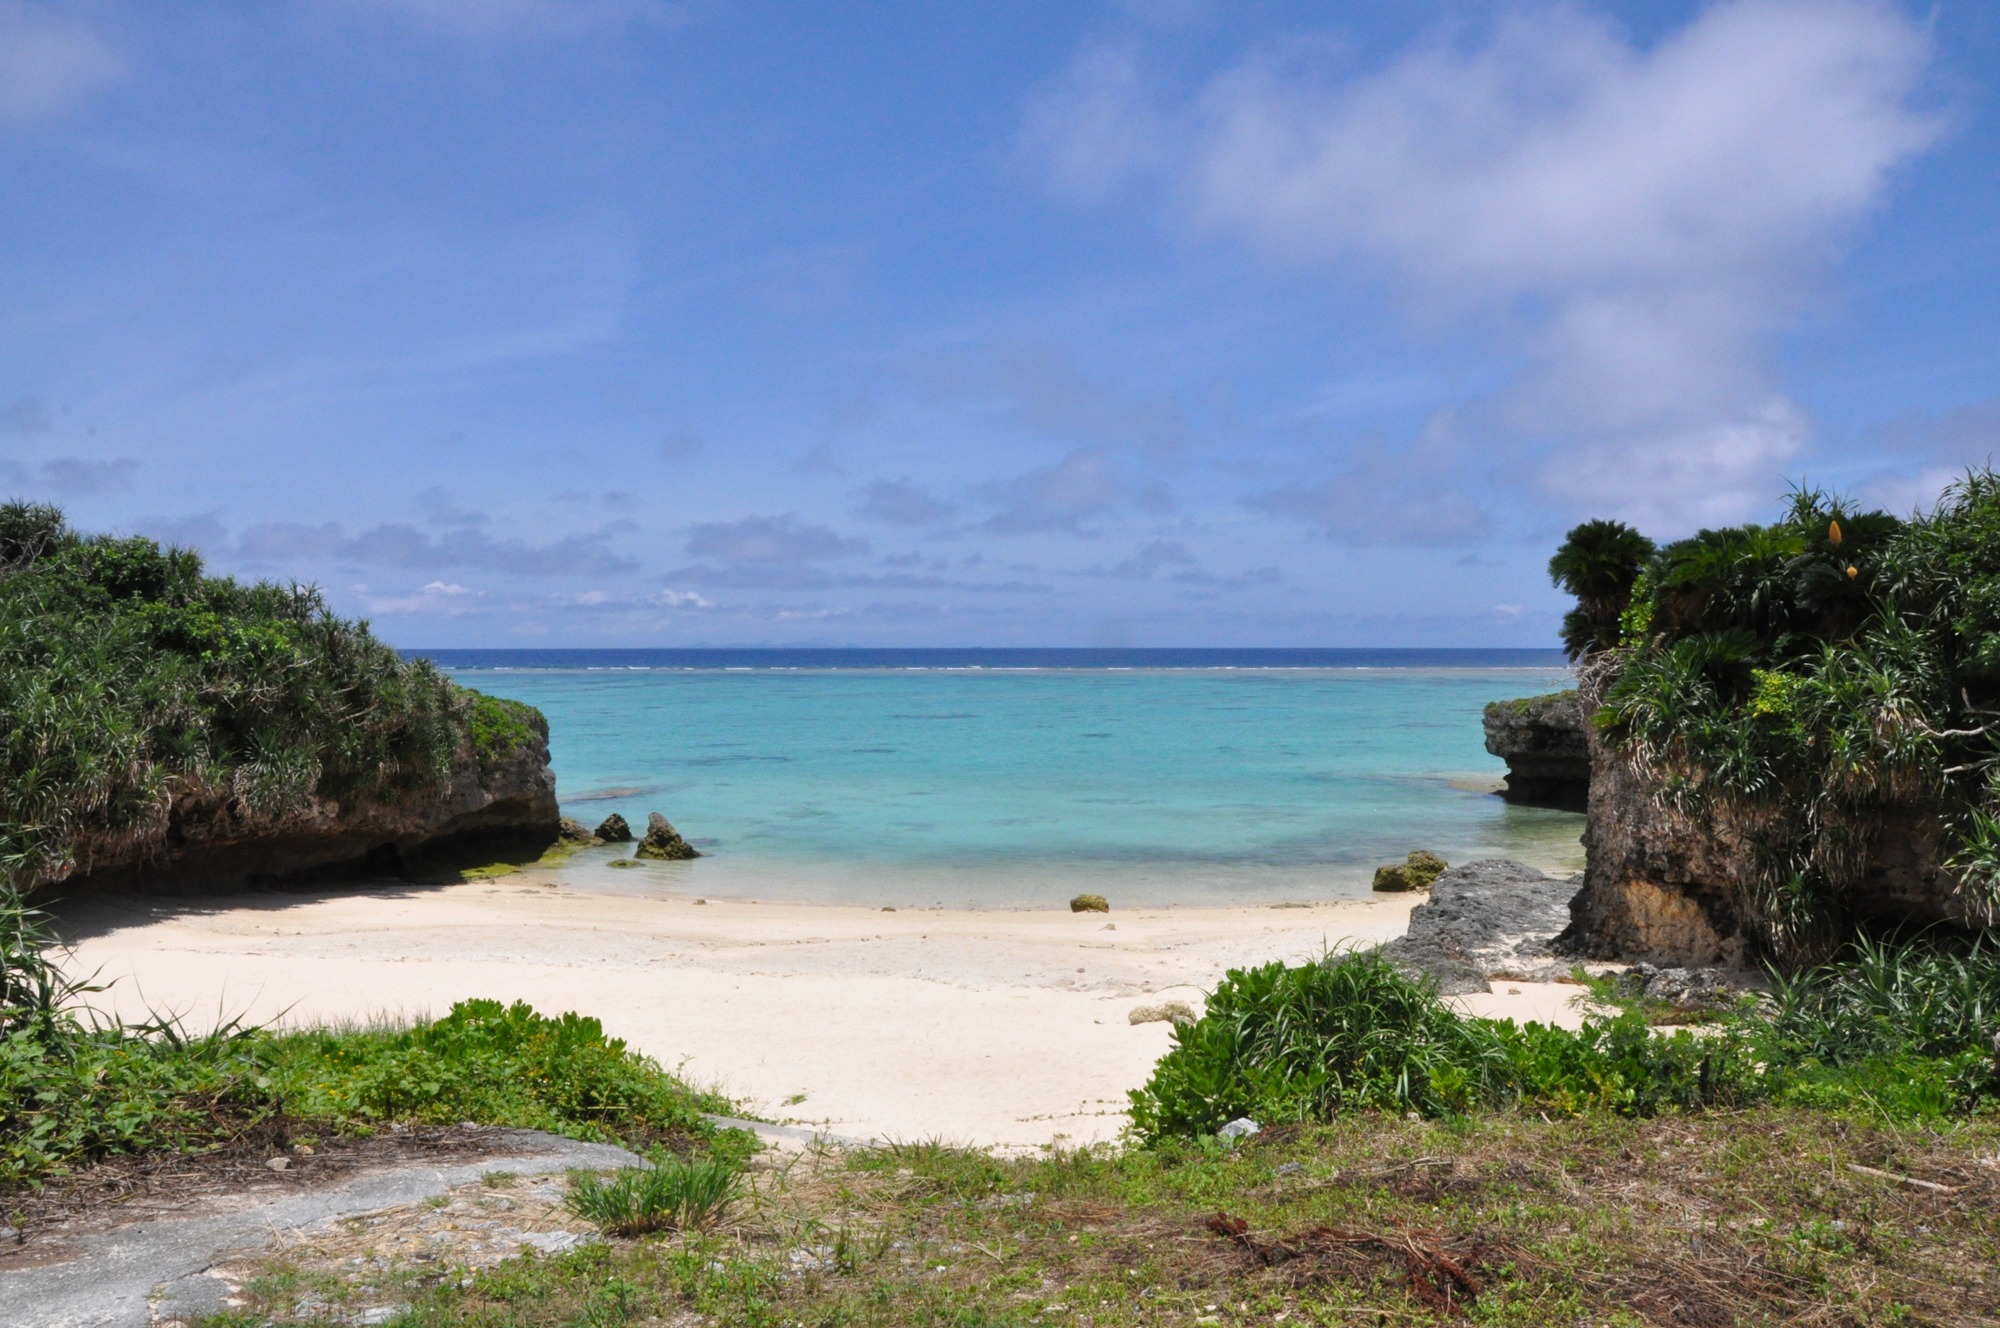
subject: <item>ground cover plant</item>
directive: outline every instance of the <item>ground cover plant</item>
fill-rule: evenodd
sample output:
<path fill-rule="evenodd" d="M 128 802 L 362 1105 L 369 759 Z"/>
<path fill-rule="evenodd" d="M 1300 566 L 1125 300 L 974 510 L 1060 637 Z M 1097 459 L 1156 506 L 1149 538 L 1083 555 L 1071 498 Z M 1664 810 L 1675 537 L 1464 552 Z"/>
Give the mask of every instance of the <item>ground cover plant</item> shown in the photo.
<path fill-rule="evenodd" d="M 194 1033 L 172 1018 L 125 1026 L 91 1018 L 74 1004 L 91 985 L 66 973 L 44 918 L 15 894 L 0 891 L 0 1202 L 102 1159 L 163 1150 L 270 1150 L 294 1138 L 372 1131 L 391 1124 L 476 1124 L 538 1128 L 577 1138 L 683 1147 L 713 1134 L 702 1113 L 728 1109 L 726 1101 L 694 1090 L 581 1015 L 543 1016 L 524 1004 L 477 1000 L 459 1002 L 442 1018 L 405 1027 L 281 1030 L 231 1025 Z"/>
<path fill-rule="evenodd" d="M 1272 1129 L 1231 1149 L 1211 1141 L 1174 1141 L 1148 1149 L 1060 1151 L 1012 1159 L 930 1144 L 760 1160 L 742 1200 L 715 1227 L 604 1242 L 470 1273 L 439 1263 L 373 1269 L 354 1261 L 270 1261 L 245 1283 L 245 1304 L 201 1328 L 249 1328 L 372 1318 L 396 1328 L 525 1328 L 703 1323 L 711 1328 L 855 1328 L 950 1324 L 1012 1328 L 1469 1323 L 1544 1328 L 1568 1325 L 1967 1325 L 2000 1316 L 2000 1130 L 1990 1121 L 1895 1127 L 1876 1117 L 1762 1109 L 1640 1119 L 1598 1113 L 1566 1120 L 1503 1111 L 1424 1122 L 1368 1110 L 1324 1126 Z"/>
<path fill-rule="evenodd" d="M 405 661 L 360 625 L 331 615 L 315 588 L 205 576 L 199 555 L 144 539 L 78 535 L 53 506 L 0 503 L 0 881 L 25 889 L 64 878 L 97 851 L 153 850 L 165 842 L 177 807 L 214 804 L 241 818 L 275 821 L 319 798 L 346 802 L 414 795 L 439 786 L 462 755 L 490 762 L 519 744 L 541 718 L 528 708 L 456 687 L 425 661 Z"/>
<path fill-rule="evenodd" d="M 1239 1116 L 1265 1123 L 1326 1121 L 1363 1108 L 1438 1117 L 1480 1109 L 1511 1108 L 1566 1115 L 1600 1112 L 1640 1116 L 1771 1102 L 1872 1108 L 1898 1119 L 1938 1118 L 1989 1108 L 2000 1093 L 2000 946 L 1939 937 L 1900 944 L 1862 940 L 1834 963 L 1774 976 L 1774 991 L 1690 1029 L 1660 1030 L 1638 1007 L 1586 1019 L 1578 1030 L 1469 1017 L 1452 1010 L 1429 981 L 1403 973 L 1377 952 L 1331 953 L 1318 962 L 1231 971 L 1218 986 L 1199 1021 L 1174 1028 L 1174 1043 L 1144 1087 L 1131 1093 L 1133 1128 L 1144 1141 L 1209 1135 Z"/>
<path fill-rule="evenodd" d="M 1904 520 L 1816 490 L 1800 490 L 1774 523 L 1704 531 L 1661 548 L 1615 521 L 1576 527 L 1550 564 L 1551 575 L 1579 601 L 1565 624 L 1565 641 L 1601 707 L 1595 717 L 1607 738 L 1656 784 L 1664 807 L 1692 827 L 1712 828 L 1743 844 L 1740 885 L 1749 937 L 1767 956 L 1789 963 L 1815 963 L 1894 907 L 1870 894 L 1870 850 L 1887 825 L 1935 826 L 1969 922 L 1989 926 L 2000 919 L 2000 474 L 1978 469 L 1949 488 L 1934 508 Z"/>

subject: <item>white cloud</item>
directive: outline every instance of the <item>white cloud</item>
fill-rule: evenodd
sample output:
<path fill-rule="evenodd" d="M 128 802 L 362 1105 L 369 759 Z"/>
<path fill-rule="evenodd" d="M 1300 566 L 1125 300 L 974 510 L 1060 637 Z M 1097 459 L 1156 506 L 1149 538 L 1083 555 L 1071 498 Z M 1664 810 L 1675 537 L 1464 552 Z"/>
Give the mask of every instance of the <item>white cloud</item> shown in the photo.
<path fill-rule="evenodd" d="M 371 594 L 366 586 L 354 587 L 369 613 L 395 616 L 418 614 L 431 614 L 452 617 L 462 616 L 475 611 L 476 601 L 482 598 L 484 593 L 456 583 L 433 581 L 424 585 L 416 593 L 400 596 Z"/>
<path fill-rule="evenodd" d="M 675 608 L 691 607 L 701 609 L 714 608 L 713 602 L 696 592 L 682 591 L 666 588 L 648 595 L 646 599 L 648 603 L 658 607 Z"/>
<path fill-rule="evenodd" d="M 1544 496 L 1682 523 L 1755 494 L 1763 502 L 1807 438 L 1802 411 L 1782 398 L 1773 361 L 1776 341 L 1824 295 L 1834 267 L 1887 196 L 1896 171 L 1939 139 L 1943 122 L 1915 104 L 1931 57 L 1925 27 L 1882 0 L 1737 0 L 1713 6 L 1653 46 L 1641 49 L 1609 21 L 1569 5 L 1511 9 L 1483 31 L 1442 28 L 1372 71 L 1338 71 L 1325 44 L 1297 44 L 1236 63 L 1177 106 L 1145 101 L 1145 80 L 1125 48 L 1084 55 L 1064 83 L 1030 107 L 1025 133 L 1060 186 L 1089 193 L 1121 175 L 1159 175 L 1181 224 L 1198 234 L 1237 240 L 1280 267 L 1328 267 L 1381 282 L 1421 331 L 1437 336 L 1484 335 L 1516 364 L 1510 381 L 1475 412 L 1482 441 L 1552 458 L 1538 469 Z M 1147 146 L 1130 146 L 1139 125 L 1151 126 Z"/>
<path fill-rule="evenodd" d="M 120 78 L 125 64 L 108 42 L 93 28 L 80 19 L 42 5 L 0 0 L 0 125 L 42 119 L 72 109 L 92 93 Z"/>

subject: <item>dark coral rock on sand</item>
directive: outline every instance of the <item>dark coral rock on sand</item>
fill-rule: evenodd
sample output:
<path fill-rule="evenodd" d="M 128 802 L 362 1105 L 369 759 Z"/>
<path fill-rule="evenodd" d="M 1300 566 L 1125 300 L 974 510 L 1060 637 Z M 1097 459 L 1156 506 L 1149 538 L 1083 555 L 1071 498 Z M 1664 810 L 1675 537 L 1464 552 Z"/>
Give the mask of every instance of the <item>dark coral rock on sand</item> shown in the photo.
<path fill-rule="evenodd" d="M 675 829 L 662 814 L 655 812 L 649 815 L 647 831 L 635 854 L 640 858 L 663 860 L 685 860 L 702 856 Z"/>
<path fill-rule="evenodd" d="M 627 821 L 620 814 L 612 813 L 596 828 L 595 835 L 599 840 L 609 843 L 621 843 L 630 842 L 633 837 Z"/>

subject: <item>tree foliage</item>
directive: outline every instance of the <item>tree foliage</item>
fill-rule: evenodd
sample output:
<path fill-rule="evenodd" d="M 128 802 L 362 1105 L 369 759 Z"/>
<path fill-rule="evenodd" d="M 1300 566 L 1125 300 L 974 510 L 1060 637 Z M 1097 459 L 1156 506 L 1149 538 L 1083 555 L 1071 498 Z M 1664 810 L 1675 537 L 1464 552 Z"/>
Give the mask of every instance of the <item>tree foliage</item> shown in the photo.
<path fill-rule="evenodd" d="M 2000 903 L 2000 475 L 1979 469 L 1954 484 L 1932 509 L 1903 520 L 1813 489 L 1796 492 L 1779 522 L 1700 532 L 1656 550 L 1634 580 L 1616 646 L 1601 655 L 1602 705 L 1596 722 L 1654 779 L 1671 811 L 1742 836 L 1751 853 L 1742 884 L 1752 932 L 1773 955 L 1806 961 L 1826 955 L 1878 902 L 1866 896 L 1872 848 L 1883 824 L 1898 817 L 1941 823 L 1969 917 L 1990 924 Z M 1579 595 L 1579 611 L 1601 612 L 1605 601 Z"/>
<path fill-rule="evenodd" d="M 1562 634 L 1564 647 L 1572 661 L 1617 644 L 1621 630 L 1621 620 L 1630 603 L 1635 583 L 1656 550 L 1651 540 L 1622 522 L 1594 519 L 1574 527 L 1549 563 L 1549 574 L 1555 585 L 1577 598 L 1577 606 L 1563 619 Z"/>
<path fill-rule="evenodd" d="M 99 849 L 162 846 L 178 809 L 200 800 L 241 818 L 277 819 L 326 799 L 341 804 L 433 789 L 446 779 L 478 720 L 489 747 L 515 719 L 449 682 L 425 661 L 405 661 L 360 625 L 332 616 L 315 588 L 207 577 L 198 554 L 141 538 L 87 537 L 68 529 L 58 508 L 15 502 L 0 505 L 0 881 L 26 888 L 66 877 Z"/>

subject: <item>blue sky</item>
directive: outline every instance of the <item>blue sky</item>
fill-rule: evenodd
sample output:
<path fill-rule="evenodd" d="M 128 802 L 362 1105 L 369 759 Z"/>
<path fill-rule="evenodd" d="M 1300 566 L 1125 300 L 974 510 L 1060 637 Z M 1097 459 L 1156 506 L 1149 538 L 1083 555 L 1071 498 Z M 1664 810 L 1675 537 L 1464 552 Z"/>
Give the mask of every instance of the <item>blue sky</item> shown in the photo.
<path fill-rule="evenodd" d="M 1799 479 L 1907 511 L 2000 441 L 2000 15 L 1990 3 L 1757 0 L 1702 4 L 737 3 L 726 0 L 280 0 L 235 4 L 0 3 L 0 490 L 63 502 L 81 527 L 149 533 L 200 548 L 217 571 L 312 582 L 398 645 L 973 644 L 1551 645 L 1562 605 L 1542 569 L 1562 530 L 1582 516 L 1622 516 L 1663 537 L 1771 513 Z"/>

